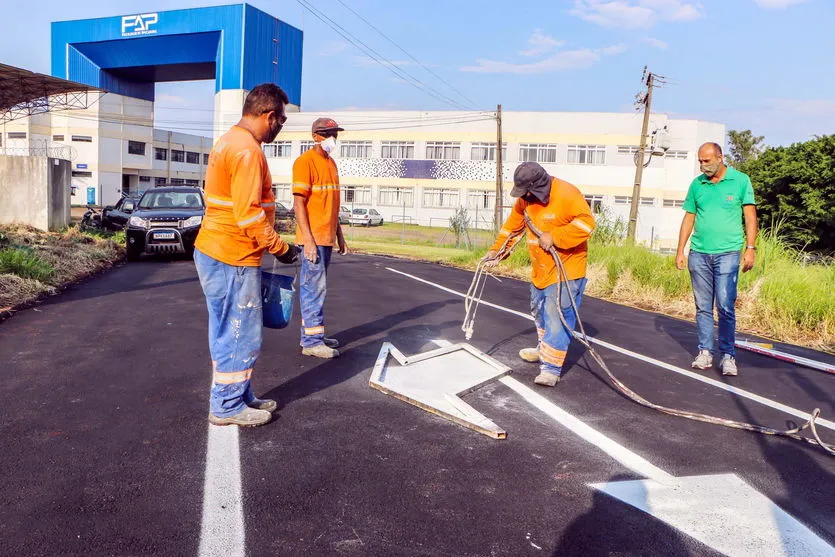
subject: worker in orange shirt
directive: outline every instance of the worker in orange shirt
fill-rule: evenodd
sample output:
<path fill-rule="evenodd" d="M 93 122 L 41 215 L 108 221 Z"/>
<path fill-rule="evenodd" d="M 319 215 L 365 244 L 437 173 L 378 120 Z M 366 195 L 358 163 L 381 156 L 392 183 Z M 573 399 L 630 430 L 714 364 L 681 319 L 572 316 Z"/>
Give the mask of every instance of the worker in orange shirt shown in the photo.
<path fill-rule="evenodd" d="M 296 243 L 304 246 L 300 277 L 299 299 L 302 319 L 300 344 L 304 355 L 328 359 L 339 356 L 337 339 L 325 337 L 324 304 L 327 290 L 326 277 L 334 245 L 338 246 L 339 254 L 347 254 L 347 248 L 339 221 L 340 199 L 339 179 L 337 167 L 331 155 L 336 148 L 336 140 L 340 131 L 345 131 L 331 118 L 318 118 L 312 124 L 312 135 L 316 145 L 297 158 L 293 167 L 293 181 L 294 209 L 297 222 Z"/>
<path fill-rule="evenodd" d="M 581 192 L 572 184 L 550 176 L 542 166 L 535 162 L 524 162 L 514 172 L 514 187 L 510 195 L 518 198 L 495 243 L 483 258 L 487 267 L 499 264 L 497 254 L 507 241 L 509 249 L 521 238 L 521 233 L 526 227 L 525 214 L 542 234 L 539 238 L 529 229 L 526 236 L 532 267 L 531 310 L 536 323 L 538 338 L 538 348 L 526 348 L 520 351 L 520 357 L 527 361 L 540 363 L 540 373 L 535 379 L 536 384 L 553 387 L 559 382 L 567 351 L 577 319 L 568 296 L 573 297 L 578 308 L 586 285 L 587 243 L 595 225 L 591 211 Z M 560 300 L 558 300 L 558 285 L 561 281 L 555 262 L 549 251 L 554 246 L 565 268 L 568 281 L 562 284 Z M 571 330 L 566 329 L 557 313 L 561 310 Z M 508 248 L 503 257 L 511 252 Z"/>
<path fill-rule="evenodd" d="M 216 141 L 209 157 L 205 189 L 206 210 L 195 245 L 194 259 L 200 282 L 207 301 L 209 317 L 209 344 L 213 367 L 213 383 L 210 394 L 209 422 L 216 425 L 258 426 L 267 423 L 277 406 L 277 401 L 256 398 L 251 389 L 250 378 L 261 348 L 263 327 L 260 267 L 263 253 L 267 251 L 283 263 L 294 263 L 301 249 L 284 241 L 274 230 L 275 206 L 271 176 L 261 144 L 273 141 L 286 121 L 285 106 L 290 102 L 285 92 L 274 84 L 266 83 L 253 88 L 246 97 L 240 121 Z"/>

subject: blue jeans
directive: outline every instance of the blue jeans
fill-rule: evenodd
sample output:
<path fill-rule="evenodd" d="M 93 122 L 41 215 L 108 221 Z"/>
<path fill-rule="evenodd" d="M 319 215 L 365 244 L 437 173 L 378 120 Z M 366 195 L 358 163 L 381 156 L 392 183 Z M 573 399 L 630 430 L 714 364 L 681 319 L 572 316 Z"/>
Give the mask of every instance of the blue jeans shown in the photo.
<path fill-rule="evenodd" d="M 250 386 L 250 377 L 262 346 L 262 326 L 261 271 L 259 267 L 242 267 L 224 264 L 195 249 L 194 259 L 199 278 L 207 303 L 209 318 L 209 345 L 213 369 L 213 379 L 210 394 L 210 412 L 219 417 L 233 416 L 244 410 L 247 404 L 255 399 Z"/>
<path fill-rule="evenodd" d="M 714 301 L 719 316 L 718 339 L 719 353 L 735 357 L 735 303 L 737 296 L 737 285 L 740 257 L 739 251 L 716 254 L 706 254 L 690 250 L 688 268 L 690 273 L 696 308 L 696 319 L 699 341 L 699 350 L 714 351 Z"/>
<path fill-rule="evenodd" d="M 323 343 L 325 337 L 324 316 L 324 306 L 327 290 L 326 277 L 333 250 L 332 246 L 317 246 L 318 258 L 317 262 L 313 263 L 302 257 L 300 277 L 299 297 L 302 323 L 301 330 L 301 339 L 300 343 L 303 348 L 309 348 Z"/>
<path fill-rule="evenodd" d="M 580 278 L 562 284 L 559 306 L 557 300 L 559 284 L 554 284 L 542 290 L 531 284 L 531 311 L 535 320 L 539 342 L 538 346 L 541 372 L 560 375 L 577 320 L 577 316 L 573 309 L 569 295 L 573 297 L 576 305 L 579 310 L 587 278 Z M 560 308 L 571 331 L 566 329 L 559 317 Z"/>

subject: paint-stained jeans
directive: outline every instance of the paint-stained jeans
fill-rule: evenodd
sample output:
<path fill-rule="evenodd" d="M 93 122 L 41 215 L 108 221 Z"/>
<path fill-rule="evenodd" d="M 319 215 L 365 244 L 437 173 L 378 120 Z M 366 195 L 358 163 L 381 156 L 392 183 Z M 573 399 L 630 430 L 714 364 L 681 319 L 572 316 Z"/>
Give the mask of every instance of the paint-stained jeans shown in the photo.
<path fill-rule="evenodd" d="M 210 412 L 219 417 L 228 417 L 239 413 L 246 408 L 246 404 L 254 399 L 250 384 L 252 370 L 260 353 L 262 342 L 262 328 L 261 271 L 259 267 L 241 267 L 225 264 L 195 250 L 194 259 L 200 281 L 207 303 L 209 318 L 209 345 L 213 368 L 213 379 L 210 394 Z"/>
<path fill-rule="evenodd" d="M 327 290 L 326 277 L 333 249 L 331 246 L 317 246 L 318 256 L 318 261 L 313 263 L 302 257 L 300 276 L 299 298 L 302 322 L 300 343 L 302 347 L 309 348 L 323 343 L 325 337 L 324 314 L 324 306 Z"/>
<path fill-rule="evenodd" d="M 576 322 L 577 318 L 568 295 L 573 296 L 576 305 L 579 310 L 587 278 L 568 281 L 562 285 L 559 306 L 557 301 L 559 284 L 555 284 L 540 290 L 531 284 L 531 311 L 536 323 L 539 342 L 540 371 L 560 376 Z M 560 307 L 571 331 L 567 330 L 560 319 L 559 315 Z"/>
<path fill-rule="evenodd" d="M 712 354 L 714 350 L 714 301 L 719 315 L 718 340 L 719 353 L 735 356 L 735 304 L 737 296 L 737 284 L 740 260 L 740 251 L 717 254 L 706 254 L 690 250 L 688 264 L 696 308 L 696 319 L 699 341 L 699 350 L 709 350 Z"/>

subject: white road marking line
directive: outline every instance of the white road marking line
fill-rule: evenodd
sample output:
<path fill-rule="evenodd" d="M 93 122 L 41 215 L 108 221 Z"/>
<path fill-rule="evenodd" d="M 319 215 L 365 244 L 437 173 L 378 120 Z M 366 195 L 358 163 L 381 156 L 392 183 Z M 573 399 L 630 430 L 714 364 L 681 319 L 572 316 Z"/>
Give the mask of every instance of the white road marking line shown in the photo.
<path fill-rule="evenodd" d="M 199 550 L 198 557 L 245 557 L 245 537 L 238 426 L 219 426 L 209 425 L 205 474 L 203 510 Z"/>
<path fill-rule="evenodd" d="M 643 361 L 662 368 L 685 376 L 748 399 L 805 420 L 810 419 L 810 414 L 778 402 L 737 387 L 732 386 L 702 375 L 620 347 L 616 345 L 588 336 L 589 341 L 611 350 Z M 387 270 L 466 299 L 466 294 L 451 289 L 441 285 L 395 269 L 387 267 Z M 523 318 L 533 322 L 533 316 L 485 301 L 479 303 Z M 818 418 L 815 425 L 835 431 L 835 422 L 826 419 Z"/>

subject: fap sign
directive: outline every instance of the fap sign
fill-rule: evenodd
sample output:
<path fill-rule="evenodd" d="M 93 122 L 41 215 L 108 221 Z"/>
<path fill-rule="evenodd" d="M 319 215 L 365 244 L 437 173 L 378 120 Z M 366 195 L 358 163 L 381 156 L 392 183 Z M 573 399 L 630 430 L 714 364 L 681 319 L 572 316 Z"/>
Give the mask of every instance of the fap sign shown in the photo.
<path fill-rule="evenodd" d="M 158 13 L 147 13 L 145 14 L 129 15 L 121 17 L 121 33 L 123 37 L 156 34 L 157 30 L 153 28 L 158 22 L 159 18 Z"/>

